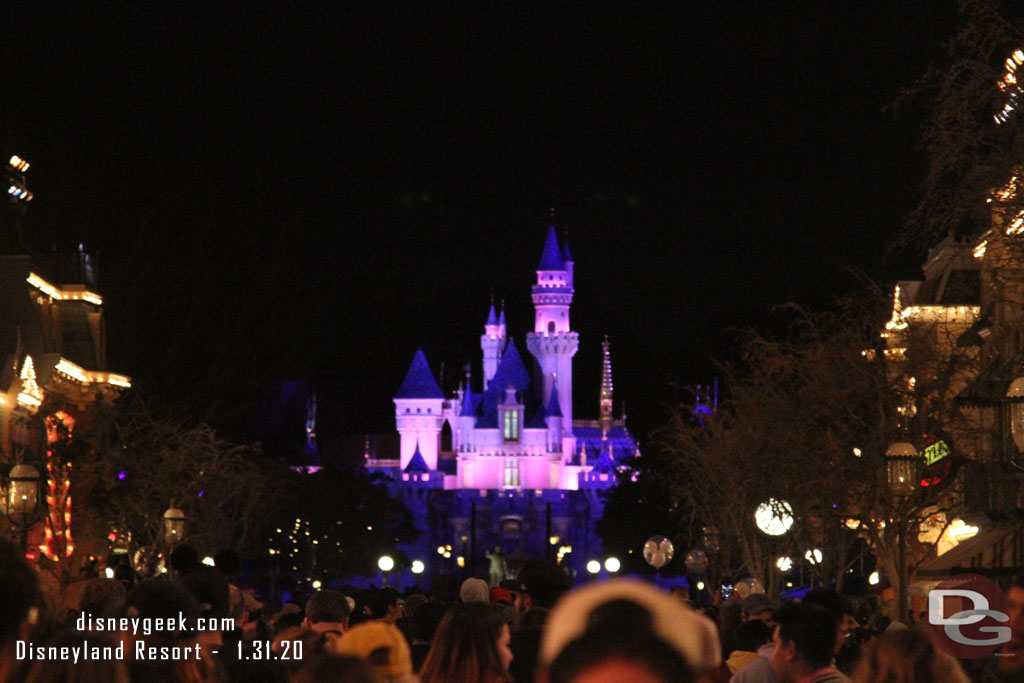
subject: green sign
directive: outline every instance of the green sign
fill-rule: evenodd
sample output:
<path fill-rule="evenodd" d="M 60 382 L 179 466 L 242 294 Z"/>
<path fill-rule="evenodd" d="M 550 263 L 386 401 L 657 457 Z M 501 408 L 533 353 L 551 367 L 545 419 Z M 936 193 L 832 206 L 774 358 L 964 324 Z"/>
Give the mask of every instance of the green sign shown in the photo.
<path fill-rule="evenodd" d="M 945 458 L 950 455 L 950 448 L 944 440 L 939 440 L 925 447 L 923 453 L 925 466 L 929 466 Z"/>

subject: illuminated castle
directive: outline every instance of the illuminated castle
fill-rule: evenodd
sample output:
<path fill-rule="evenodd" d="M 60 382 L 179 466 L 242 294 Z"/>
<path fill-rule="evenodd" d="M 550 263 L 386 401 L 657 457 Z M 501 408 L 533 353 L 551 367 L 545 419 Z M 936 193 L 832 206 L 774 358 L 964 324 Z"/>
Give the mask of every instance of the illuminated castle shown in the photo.
<path fill-rule="evenodd" d="M 534 330 L 526 335 L 526 357 L 507 333 L 505 314 L 491 306 L 481 338 L 483 377 L 477 392 L 469 375 L 455 395 L 446 397 L 436 381 L 423 351 L 418 350 L 394 399 L 397 431 L 401 434 L 399 460 L 376 460 L 367 452 L 366 468 L 389 476 L 392 493 L 408 504 L 423 535 L 413 548 L 406 549 L 412 559 L 440 559 L 442 572 L 473 573 L 485 552 L 499 546 L 512 566 L 528 557 L 552 557 L 578 571 L 601 551 L 593 529 L 604 505 L 598 493 L 615 485 L 616 475 L 637 452 L 636 442 L 625 427 L 625 416 L 614 419 L 610 349 L 607 337 L 603 344 L 603 367 L 598 420 L 573 420 L 572 364 L 579 345 L 578 333 L 572 330 L 569 314 L 574 292 L 574 263 L 567 244 L 560 245 L 553 227 L 549 229 L 531 293 L 535 309 Z"/>

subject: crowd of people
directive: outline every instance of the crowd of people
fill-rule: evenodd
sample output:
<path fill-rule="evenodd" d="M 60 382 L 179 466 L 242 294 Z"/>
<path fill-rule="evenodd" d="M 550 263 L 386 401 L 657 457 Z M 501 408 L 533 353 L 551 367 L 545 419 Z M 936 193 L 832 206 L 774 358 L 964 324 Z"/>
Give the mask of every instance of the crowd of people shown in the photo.
<path fill-rule="evenodd" d="M 540 559 L 526 563 L 515 578 L 492 586 L 484 579 L 468 578 L 449 602 L 418 591 L 406 595 L 387 587 L 365 591 L 317 590 L 301 604 L 260 602 L 233 582 L 231 561 L 213 568 L 196 563 L 177 567 L 170 575 L 140 581 L 132 574 L 88 580 L 80 592 L 75 609 L 58 609 L 44 600 L 37 574 L 13 545 L 0 543 L 0 681 L 54 683 L 58 681 L 132 683 L 282 682 L 429 683 L 599 683 L 617 681 L 636 683 L 846 683 L 947 683 L 1024 680 L 1024 663 L 1008 656 L 965 665 L 936 647 L 920 627 L 859 623 L 849 602 L 833 590 L 815 589 L 800 600 L 777 605 L 763 593 L 728 600 L 712 610 L 696 610 L 682 595 L 664 592 L 646 581 L 624 578 L 574 588 L 560 566 Z M 1020 608 L 1010 616 L 1016 647 L 1024 635 Z"/>

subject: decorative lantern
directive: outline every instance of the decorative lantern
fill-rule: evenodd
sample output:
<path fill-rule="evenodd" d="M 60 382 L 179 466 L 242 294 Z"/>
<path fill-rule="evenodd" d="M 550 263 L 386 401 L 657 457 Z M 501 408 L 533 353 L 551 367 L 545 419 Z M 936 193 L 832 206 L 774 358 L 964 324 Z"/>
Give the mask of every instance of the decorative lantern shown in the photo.
<path fill-rule="evenodd" d="M 915 447 L 908 442 L 896 442 L 889 446 L 885 454 L 887 481 L 890 492 L 896 497 L 906 497 L 913 493 L 919 483 L 921 461 L 919 453 Z"/>
<path fill-rule="evenodd" d="M 12 523 L 19 527 L 24 527 L 34 522 L 38 512 L 40 495 L 41 476 L 34 466 L 27 464 L 18 464 L 13 467 L 9 476 L 10 484 L 6 498 L 6 511 Z"/>
<path fill-rule="evenodd" d="M 172 545 L 182 541 L 185 533 L 185 515 L 182 510 L 174 507 L 172 502 L 172 506 L 163 514 L 164 524 L 164 534 L 165 540 L 168 544 Z"/>

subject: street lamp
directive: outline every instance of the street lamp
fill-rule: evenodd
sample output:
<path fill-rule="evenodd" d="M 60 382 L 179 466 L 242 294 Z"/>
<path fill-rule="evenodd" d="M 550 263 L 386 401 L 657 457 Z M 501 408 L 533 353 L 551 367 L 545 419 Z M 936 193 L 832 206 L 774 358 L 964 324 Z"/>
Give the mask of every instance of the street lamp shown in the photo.
<path fill-rule="evenodd" d="M 27 464 L 16 464 L 9 473 L 9 486 L 5 502 L 6 512 L 12 524 L 21 529 L 22 549 L 27 551 L 29 527 L 36 521 L 39 506 L 41 479 L 39 472 L 34 466 Z"/>
<path fill-rule="evenodd" d="M 423 561 L 416 559 L 411 562 L 410 569 L 414 575 L 415 579 L 415 584 L 417 588 L 419 587 L 420 579 L 421 574 L 425 571 L 425 565 Z"/>
<path fill-rule="evenodd" d="M 166 510 L 163 516 L 164 524 L 164 536 L 165 542 L 169 545 L 173 545 L 179 542 L 183 539 L 185 531 L 185 514 L 181 509 L 175 508 L 173 501 L 170 508 Z"/>
<path fill-rule="evenodd" d="M 382 573 L 382 586 L 388 586 L 388 574 L 394 567 L 394 559 L 387 555 L 383 555 L 378 560 L 377 565 Z"/>
<path fill-rule="evenodd" d="M 605 560 L 604 567 L 609 573 L 613 574 L 618 572 L 621 568 L 621 564 L 618 558 L 614 557 L 610 557 Z"/>
<path fill-rule="evenodd" d="M 596 576 L 600 572 L 601 568 L 601 563 L 597 560 L 589 560 L 586 565 L 586 569 L 592 576 Z"/>
<path fill-rule="evenodd" d="M 893 495 L 897 497 L 905 497 L 913 493 L 919 480 L 920 457 L 916 448 L 908 442 L 897 442 L 890 445 L 885 454 L 886 469 L 888 486 Z"/>
<path fill-rule="evenodd" d="M 908 600 L 908 591 L 906 571 L 906 551 L 907 499 L 915 490 L 919 480 L 920 458 L 917 449 L 908 442 L 897 442 L 890 445 L 885 454 L 887 485 L 895 501 L 896 509 L 897 539 L 897 565 L 896 570 L 898 583 L 897 606 L 897 618 L 900 622 L 907 618 Z"/>

